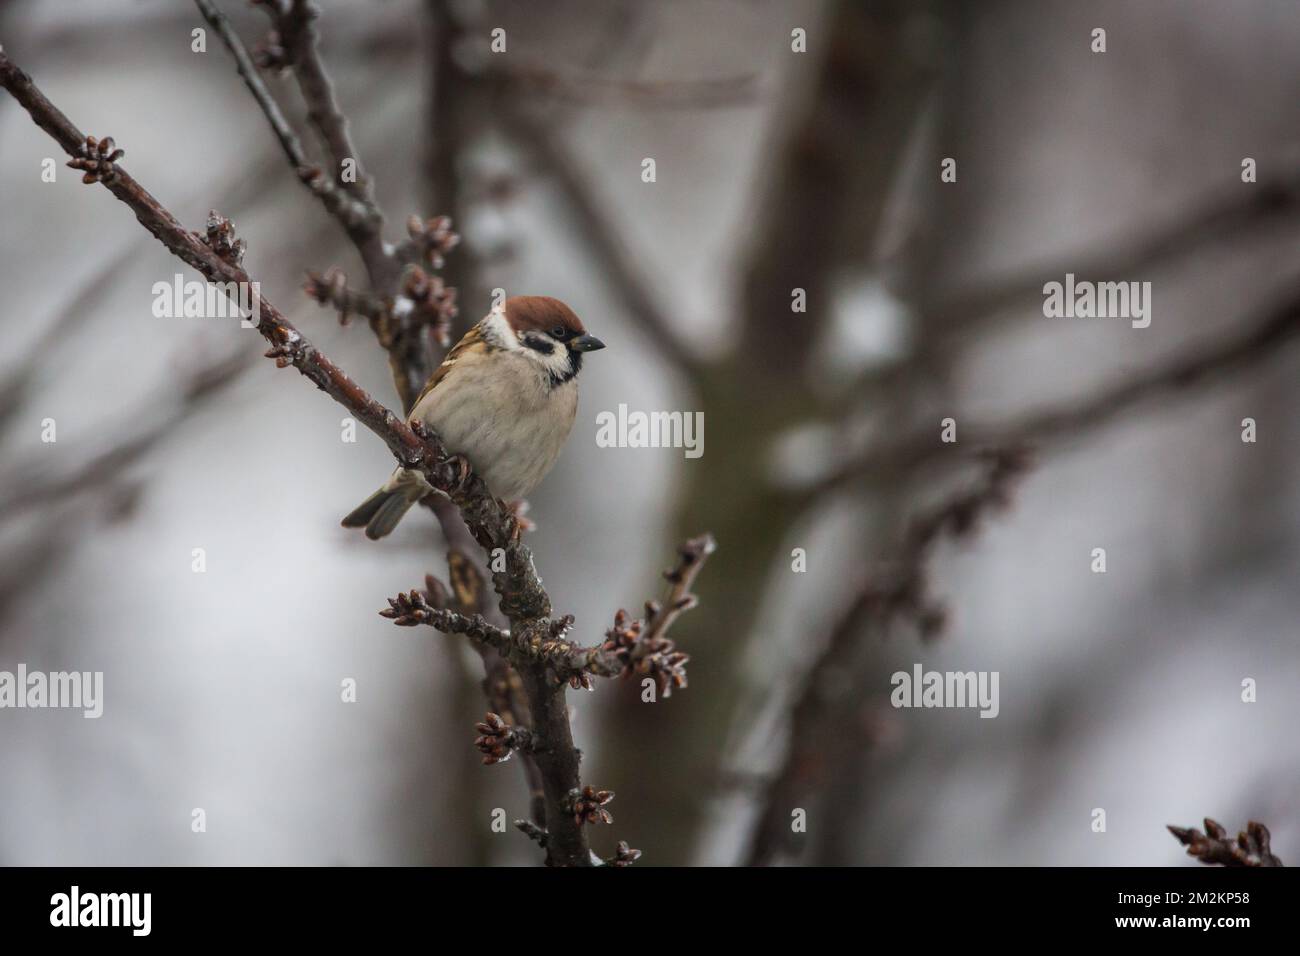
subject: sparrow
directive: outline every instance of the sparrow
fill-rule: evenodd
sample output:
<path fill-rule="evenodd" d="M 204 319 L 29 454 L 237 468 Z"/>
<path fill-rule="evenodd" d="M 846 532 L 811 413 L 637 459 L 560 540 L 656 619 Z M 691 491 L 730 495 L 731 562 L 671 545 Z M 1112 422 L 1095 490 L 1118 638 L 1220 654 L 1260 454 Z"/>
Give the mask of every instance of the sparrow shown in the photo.
<path fill-rule="evenodd" d="M 605 348 L 600 340 L 587 333 L 580 319 L 563 301 L 547 296 L 514 296 L 483 318 L 450 350 L 413 405 L 407 423 L 424 426 L 438 435 L 450 454 L 462 456 L 495 496 L 507 501 L 525 498 L 554 466 L 572 428 L 577 408 L 577 380 L 585 353 Z M 398 467 L 385 484 L 342 520 L 343 527 L 364 527 L 368 538 L 379 539 L 389 534 L 413 505 L 434 490 L 419 471 Z"/>

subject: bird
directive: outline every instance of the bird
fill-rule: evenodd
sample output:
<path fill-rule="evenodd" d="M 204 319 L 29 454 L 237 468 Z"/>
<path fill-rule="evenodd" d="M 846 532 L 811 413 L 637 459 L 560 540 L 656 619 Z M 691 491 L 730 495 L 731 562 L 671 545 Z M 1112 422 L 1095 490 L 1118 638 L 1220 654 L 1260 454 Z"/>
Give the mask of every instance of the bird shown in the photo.
<path fill-rule="evenodd" d="M 410 409 L 408 424 L 434 431 L 452 456 L 462 456 L 495 497 L 507 501 L 523 499 L 539 484 L 554 465 L 570 433 L 577 412 L 577 380 L 586 353 L 605 348 L 602 341 L 587 332 L 581 320 L 567 304 L 550 296 L 511 296 L 470 329 L 446 355 Z M 344 528 L 364 527 L 366 536 L 374 541 L 390 534 L 411 507 L 434 490 L 420 471 L 398 467 L 381 487 L 341 520 Z"/>

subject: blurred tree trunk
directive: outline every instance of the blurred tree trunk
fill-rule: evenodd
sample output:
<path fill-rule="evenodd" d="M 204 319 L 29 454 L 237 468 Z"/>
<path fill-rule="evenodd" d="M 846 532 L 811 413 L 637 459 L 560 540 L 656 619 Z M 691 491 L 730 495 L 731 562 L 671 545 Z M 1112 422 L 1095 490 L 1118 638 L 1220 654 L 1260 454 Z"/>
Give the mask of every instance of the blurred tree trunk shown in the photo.
<path fill-rule="evenodd" d="M 594 776 L 618 792 L 618 811 L 633 840 L 640 827 L 648 864 L 679 865 L 691 862 L 710 797 L 718 787 L 724 747 L 744 691 L 741 662 L 772 578 L 785 561 L 789 533 L 803 514 L 799 505 L 773 488 L 768 471 L 773 442 L 792 426 L 813 420 L 821 409 L 807 385 L 811 352 L 830 317 L 833 285 L 840 272 L 863 269 L 903 151 L 924 103 L 930 72 L 912 35 L 927 5 L 843 3 L 809 37 L 816 73 L 775 144 L 769 188 L 758 204 L 753 241 L 741 274 L 737 352 L 702 372 L 695 401 L 708 422 L 708 467 L 687 469 L 669 532 L 677 538 L 707 529 L 719 540 L 703 601 L 690 626 L 690 689 L 666 702 L 642 704 L 638 687 L 625 689 L 606 724 L 605 763 Z M 792 290 L 807 290 L 809 312 L 791 312 Z"/>

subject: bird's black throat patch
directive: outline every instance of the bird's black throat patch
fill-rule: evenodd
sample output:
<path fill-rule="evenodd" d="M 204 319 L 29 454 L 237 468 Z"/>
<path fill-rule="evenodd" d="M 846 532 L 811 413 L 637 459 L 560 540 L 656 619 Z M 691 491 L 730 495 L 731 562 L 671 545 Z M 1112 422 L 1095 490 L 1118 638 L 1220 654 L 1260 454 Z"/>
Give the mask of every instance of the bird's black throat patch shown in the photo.
<path fill-rule="evenodd" d="M 568 355 L 569 363 L 568 371 L 561 373 L 551 372 L 550 377 L 550 383 L 553 388 L 562 385 L 576 377 L 582 366 L 582 354 L 571 350 L 566 350 Z"/>

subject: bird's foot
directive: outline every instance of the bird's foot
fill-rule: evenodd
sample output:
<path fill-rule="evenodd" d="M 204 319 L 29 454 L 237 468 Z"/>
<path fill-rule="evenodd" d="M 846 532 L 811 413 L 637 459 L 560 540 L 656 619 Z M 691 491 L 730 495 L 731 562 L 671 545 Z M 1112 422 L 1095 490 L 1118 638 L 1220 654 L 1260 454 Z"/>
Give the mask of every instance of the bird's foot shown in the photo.
<path fill-rule="evenodd" d="M 514 519 L 516 529 L 515 534 L 516 541 L 521 534 L 536 531 L 537 524 L 526 516 L 531 507 L 526 499 L 521 498 L 507 502 L 503 502 L 505 509 Z"/>
<path fill-rule="evenodd" d="M 459 454 L 448 457 L 438 463 L 438 468 L 446 486 L 445 490 L 449 493 L 463 491 L 468 483 L 472 474 L 472 468 L 470 462 L 465 456 Z"/>
<path fill-rule="evenodd" d="M 437 436 L 421 419 L 413 418 L 408 421 L 409 428 L 423 441 L 428 444 L 437 444 Z"/>

